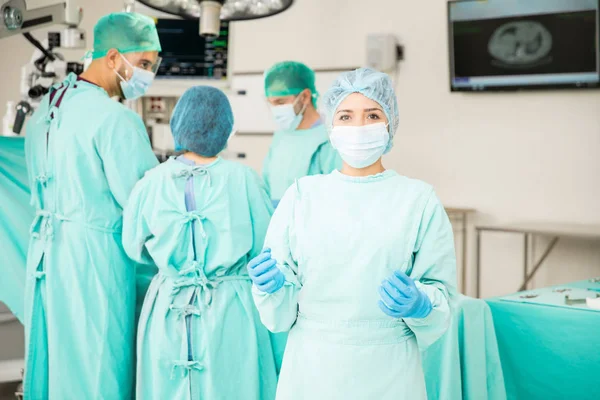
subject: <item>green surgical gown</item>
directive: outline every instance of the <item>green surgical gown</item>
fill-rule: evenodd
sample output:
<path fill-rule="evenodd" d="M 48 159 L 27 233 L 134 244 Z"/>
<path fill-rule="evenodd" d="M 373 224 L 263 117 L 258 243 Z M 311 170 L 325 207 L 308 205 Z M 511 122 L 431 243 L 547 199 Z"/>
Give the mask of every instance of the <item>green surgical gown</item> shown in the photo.
<path fill-rule="evenodd" d="M 24 294 L 26 270 L 26 259 L 29 237 L 29 228 L 35 211 L 28 203 L 30 195 L 25 158 L 24 142 L 23 138 L 7 137 L 0 137 L 0 244 L 2 257 L 0 261 L 0 302 L 4 302 L 22 324 L 24 320 Z"/>
<path fill-rule="evenodd" d="M 26 155 L 31 192 L 31 201 L 37 212 L 32 225 L 27 263 L 25 306 L 26 358 L 24 385 L 26 399 L 89 399 L 132 400 L 134 386 L 134 342 L 136 287 L 135 277 L 136 265 L 127 256 L 121 244 L 122 210 L 136 182 L 158 162 L 151 149 L 149 139 L 141 118 L 120 104 L 111 100 L 104 90 L 71 74 L 47 96 L 28 122 L 26 142 Z"/>
<path fill-rule="evenodd" d="M 426 400 L 426 392 L 420 353 L 445 333 L 451 318 L 451 300 L 455 293 L 456 265 L 452 228 L 444 209 L 430 186 L 389 170 L 377 175 L 359 178 L 346 176 L 335 170 L 332 174 L 302 178 L 287 191 L 274 214 L 265 242 L 287 279 L 282 289 L 272 294 L 266 294 L 253 287 L 253 295 L 263 322 L 273 332 L 291 329 L 285 351 L 276 399 L 287 400 L 313 399 L 344 400 Z M 394 319 L 383 314 L 378 306 L 378 289 L 382 281 L 398 269 L 404 270 L 430 298 L 433 310 L 425 319 Z"/>
<path fill-rule="evenodd" d="M 310 175 L 327 174 L 341 167 L 342 163 L 340 156 L 330 143 L 325 125 L 321 124 L 315 127 L 306 130 L 284 131 L 276 132 L 263 166 L 263 177 L 272 200 L 280 200 L 287 189 L 299 178 Z"/>
<path fill-rule="evenodd" d="M 277 383 L 277 362 L 269 332 L 261 322 L 251 294 L 251 283 L 246 270 L 247 262 L 261 251 L 272 211 L 271 202 L 258 175 L 247 167 L 219 158 L 209 165 L 195 165 L 188 159 L 182 157 L 170 160 L 148 173 L 134 189 L 124 216 L 123 243 L 128 254 L 139 263 L 155 263 L 159 269 L 150 286 L 141 313 L 137 342 L 137 398 L 145 400 L 186 399 L 265 400 L 274 399 Z"/>

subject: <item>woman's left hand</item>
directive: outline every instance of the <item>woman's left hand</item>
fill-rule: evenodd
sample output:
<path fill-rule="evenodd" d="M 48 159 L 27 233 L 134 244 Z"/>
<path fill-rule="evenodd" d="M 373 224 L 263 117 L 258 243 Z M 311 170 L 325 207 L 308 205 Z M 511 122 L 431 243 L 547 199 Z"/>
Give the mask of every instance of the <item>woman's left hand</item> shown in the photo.
<path fill-rule="evenodd" d="M 385 279 L 379 289 L 380 298 L 379 305 L 380 309 L 387 315 L 394 318 L 424 318 L 428 316 L 432 309 L 432 305 L 428 296 L 416 286 L 414 280 L 403 272 L 399 271 L 395 271 L 390 278 Z"/>

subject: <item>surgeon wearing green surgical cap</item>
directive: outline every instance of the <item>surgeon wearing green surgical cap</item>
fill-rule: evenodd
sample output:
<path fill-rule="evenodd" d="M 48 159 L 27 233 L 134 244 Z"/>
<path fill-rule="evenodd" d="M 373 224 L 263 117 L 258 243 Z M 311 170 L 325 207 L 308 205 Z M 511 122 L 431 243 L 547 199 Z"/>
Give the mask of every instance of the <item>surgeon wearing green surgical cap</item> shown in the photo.
<path fill-rule="evenodd" d="M 150 18 L 139 14 L 129 13 L 114 13 L 101 18 L 94 29 L 94 48 L 90 55 L 92 59 L 90 66 L 80 77 L 96 84 L 105 90 L 110 97 L 118 96 L 124 99 L 133 100 L 144 95 L 151 84 L 161 61 L 158 54 L 161 49 L 154 21 Z"/>
<path fill-rule="evenodd" d="M 157 165 L 144 124 L 139 116 L 110 97 L 134 99 L 143 95 L 152 81 L 159 62 L 158 54 L 161 49 L 154 21 L 146 16 L 129 13 L 115 13 L 101 18 L 94 31 L 94 46 L 91 65 L 80 77 L 72 74 L 51 89 L 27 124 L 26 153 L 32 204 L 37 212 L 32 222 L 27 264 L 25 307 L 26 356 L 24 387 L 25 399 L 133 399 L 136 296 L 142 298 L 153 270 L 140 270 L 127 256 L 122 245 L 122 213 L 134 185 L 150 169 Z"/>
<path fill-rule="evenodd" d="M 316 92 L 314 71 L 302 63 L 287 61 L 276 64 L 264 73 L 265 92 L 277 129 L 263 166 L 263 177 L 275 206 L 290 185 L 303 176 L 329 173 L 341 166 L 341 159 L 329 143 L 326 129 L 317 110 L 318 93 Z"/>

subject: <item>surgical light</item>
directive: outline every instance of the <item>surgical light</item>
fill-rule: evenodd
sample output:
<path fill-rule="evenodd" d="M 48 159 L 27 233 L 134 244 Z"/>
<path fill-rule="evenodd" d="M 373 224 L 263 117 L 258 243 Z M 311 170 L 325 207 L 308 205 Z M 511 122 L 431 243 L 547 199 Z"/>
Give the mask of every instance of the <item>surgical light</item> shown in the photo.
<path fill-rule="evenodd" d="M 220 26 L 220 21 L 233 21 L 257 19 L 271 16 L 282 12 L 289 8 L 292 4 L 294 0 L 139 0 L 140 3 L 159 11 L 189 19 L 200 19 L 200 34 L 205 37 L 211 38 L 215 38 L 219 36 Z"/>

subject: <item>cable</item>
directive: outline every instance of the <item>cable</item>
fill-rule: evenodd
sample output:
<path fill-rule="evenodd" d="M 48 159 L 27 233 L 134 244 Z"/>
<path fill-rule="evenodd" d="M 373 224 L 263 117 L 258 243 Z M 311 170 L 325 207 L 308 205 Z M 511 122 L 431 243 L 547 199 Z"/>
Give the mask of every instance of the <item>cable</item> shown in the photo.
<path fill-rule="evenodd" d="M 34 65 L 38 70 L 39 71 L 43 73 L 45 70 L 45 66 L 47 63 L 48 58 L 44 55 L 41 56 L 41 57 L 34 62 Z"/>
<path fill-rule="evenodd" d="M 43 47 L 40 42 L 35 39 L 30 33 L 24 33 L 23 36 L 33 45 L 39 50 L 51 61 L 55 61 L 55 59 L 54 55 Z"/>

